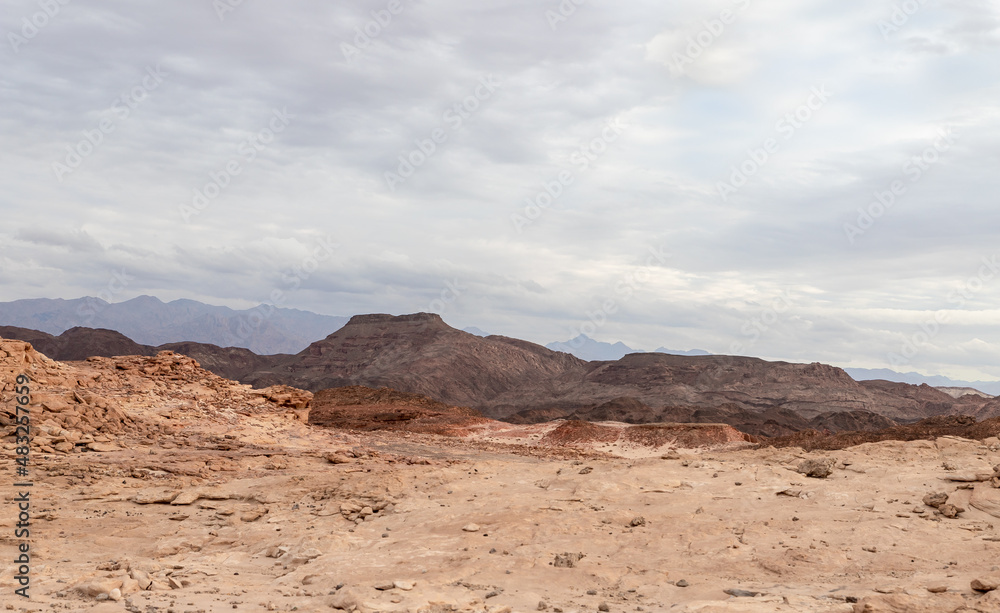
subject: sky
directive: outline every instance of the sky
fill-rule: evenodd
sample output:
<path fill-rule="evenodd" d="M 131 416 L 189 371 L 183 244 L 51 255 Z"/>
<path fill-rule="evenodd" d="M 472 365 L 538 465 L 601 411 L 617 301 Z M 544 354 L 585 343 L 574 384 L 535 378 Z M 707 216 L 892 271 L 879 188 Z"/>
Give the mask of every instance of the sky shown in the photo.
<path fill-rule="evenodd" d="M 990 380 L 1000 379 L 1000 172 L 1000 2 L 977 0 L 504 1 L 384 0 L 349 2 L 234 0 L 127 1 L 0 0 L 0 300 L 97 296 L 117 302 L 143 294 L 244 308 L 264 303 L 330 314 L 438 312 L 450 324 L 546 343 L 580 335 L 642 349 L 665 347 Z"/>

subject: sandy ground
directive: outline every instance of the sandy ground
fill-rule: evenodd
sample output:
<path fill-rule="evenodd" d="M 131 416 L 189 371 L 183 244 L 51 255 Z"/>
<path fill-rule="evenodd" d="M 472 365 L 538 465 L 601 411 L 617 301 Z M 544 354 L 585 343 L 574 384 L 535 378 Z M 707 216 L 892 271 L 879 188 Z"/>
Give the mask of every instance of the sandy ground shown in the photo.
<path fill-rule="evenodd" d="M 463 450 L 452 441 L 437 445 L 434 436 L 367 434 L 350 462 L 334 464 L 322 457 L 322 447 L 285 453 L 215 452 L 238 465 L 205 478 L 164 473 L 141 478 L 130 477 L 137 455 L 153 453 L 167 464 L 204 462 L 206 452 L 149 448 L 38 458 L 45 476 L 35 488 L 36 530 L 31 604 L 11 600 L 13 569 L 0 576 L 5 599 L 23 610 L 154 611 L 329 611 L 331 603 L 370 611 L 531 610 L 596 611 L 602 603 L 612 611 L 854 611 L 852 600 L 885 593 L 941 604 L 949 611 L 979 602 L 983 611 L 1000 611 L 1000 600 L 973 594 L 969 581 L 1000 572 L 1000 519 L 968 506 L 970 492 L 944 480 L 943 461 L 974 471 L 1000 463 L 1000 454 L 976 443 L 956 440 L 875 444 L 827 454 L 841 462 L 828 479 L 810 479 L 792 470 L 803 456 L 792 450 L 681 450 L 678 458 L 561 460 Z M 920 501 L 930 491 L 946 491 L 965 512 L 953 520 L 942 517 Z M 182 504 L 138 504 L 137 495 L 192 493 Z M 144 571 L 155 581 L 152 592 L 129 586 L 129 568 Z M 117 602 L 95 600 L 125 582 L 126 594 Z M 583 554 L 571 567 L 555 566 L 556 555 Z M 730 587 L 761 593 L 759 597 L 733 597 L 722 591 Z M 371 512 L 363 521 L 349 521 L 352 510 Z M 12 522 L 7 512 L 2 532 L 11 534 Z M 927 592 L 936 585 L 948 589 L 943 595 Z M 345 449 L 344 437 L 328 444 Z"/>

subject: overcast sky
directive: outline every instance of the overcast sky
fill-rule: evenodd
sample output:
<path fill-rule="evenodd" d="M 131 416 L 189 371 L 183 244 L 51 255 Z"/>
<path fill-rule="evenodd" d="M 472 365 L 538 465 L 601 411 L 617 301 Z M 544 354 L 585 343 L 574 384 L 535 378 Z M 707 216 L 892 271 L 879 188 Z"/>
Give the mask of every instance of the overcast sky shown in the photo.
<path fill-rule="evenodd" d="M 350 2 L 234 0 L 126 1 L 0 0 L 3 39 L 0 63 L 0 300 L 98 296 L 120 301 L 144 294 L 245 308 L 266 302 L 328 314 L 439 312 L 447 322 L 544 343 L 585 334 L 647 350 L 661 346 L 860 367 L 889 367 L 968 379 L 1000 379 L 1000 171 L 1000 3 L 995 0 L 650 1 L 384 0 Z"/>

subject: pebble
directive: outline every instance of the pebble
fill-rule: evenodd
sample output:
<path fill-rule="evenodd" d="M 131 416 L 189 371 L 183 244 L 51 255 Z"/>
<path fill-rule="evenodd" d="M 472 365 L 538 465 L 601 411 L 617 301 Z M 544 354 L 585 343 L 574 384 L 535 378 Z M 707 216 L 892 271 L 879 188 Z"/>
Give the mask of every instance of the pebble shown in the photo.
<path fill-rule="evenodd" d="M 610 611 L 610 606 L 606 603 L 600 603 L 598 606 L 598 610 L 603 612 L 607 612 Z"/>
<path fill-rule="evenodd" d="M 480 530 L 480 526 L 476 524 L 472 523 L 465 525 L 462 529 L 463 531 L 468 532 L 477 532 Z"/>
<path fill-rule="evenodd" d="M 676 586 L 682 588 L 687 587 L 690 585 L 686 580 L 682 579 L 675 583 Z"/>

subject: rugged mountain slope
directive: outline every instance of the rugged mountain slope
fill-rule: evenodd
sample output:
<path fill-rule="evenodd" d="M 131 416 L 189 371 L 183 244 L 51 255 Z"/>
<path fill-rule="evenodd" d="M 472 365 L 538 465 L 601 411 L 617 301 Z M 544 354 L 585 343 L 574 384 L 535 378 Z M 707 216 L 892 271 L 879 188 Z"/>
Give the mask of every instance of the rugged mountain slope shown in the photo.
<path fill-rule="evenodd" d="M 954 398 L 932 387 L 880 381 L 857 382 L 841 369 L 821 364 L 797 364 L 731 356 L 683 356 L 654 353 L 629 354 L 618 360 L 589 362 L 524 341 L 498 336 L 481 337 L 449 327 L 435 314 L 420 313 L 406 316 L 364 315 L 353 317 L 347 325 L 295 355 L 259 356 L 245 350 L 189 342 L 127 351 L 108 340 L 108 331 L 96 331 L 115 352 L 93 354 L 108 355 L 169 349 L 195 357 L 209 371 L 259 387 L 284 384 L 314 391 L 352 385 L 393 388 L 405 392 L 422 394 L 448 404 L 476 409 L 488 417 L 528 422 L 569 417 L 594 420 L 613 419 L 637 423 L 663 421 L 722 422 L 740 426 L 753 433 L 774 436 L 805 427 L 821 430 L 874 429 L 936 415 L 969 414 L 981 419 L 1000 414 L 1000 401 L 971 395 Z M 83 354 L 100 348 L 97 343 L 81 341 Z M 31 331 L 21 331 L 21 338 L 29 337 Z"/>
<path fill-rule="evenodd" d="M 0 338 L 14 339 L 28 342 L 40 352 L 56 360 L 64 361 L 83 360 L 92 356 L 108 357 L 122 355 L 134 355 L 151 356 L 157 353 L 157 348 L 139 344 L 122 334 L 113 330 L 76 327 L 67 330 L 57 337 L 40 331 L 8 326 L 0 326 Z"/>
<path fill-rule="evenodd" d="M 568 354 L 554 352 L 532 343 L 500 336 L 479 337 L 450 327 L 436 314 L 420 313 L 395 317 L 381 314 L 355 316 L 341 329 L 296 355 L 276 360 L 271 369 L 256 372 L 244 377 L 244 381 L 257 385 L 281 382 L 312 390 L 353 385 L 384 386 L 412 393 L 420 393 L 450 404 L 475 407 L 488 406 L 491 399 L 517 389 L 530 389 L 543 396 L 552 394 L 560 387 L 582 379 L 588 364 Z"/>
<path fill-rule="evenodd" d="M 617 398 L 631 398 L 653 410 L 630 415 L 630 421 L 659 421 L 669 418 L 667 409 L 711 410 L 711 415 L 739 419 L 763 428 L 770 417 L 746 419 L 746 415 L 778 411 L 773 420 L 791 425 L 793 414 L 807 421 L 826 414 L 868 412 L 903 421 L 950 413 L 959 408 L 976 411 L 987 399 L 968 396 L 958 400 L 927 386 L 920 387 L 884 382 L 857 382 L 839 368 L 821 364 L 796 364 L 730 356 L 682 356 L 652 353 L 629 354 L 616 361 L 589 362 L 527 342 L 499 336 L 479 337 L 449 327 L 436 315 L 423 313 L 403 316 L 367 315 L 354 317 L 343 328 L 296 355 L 274 360 L 270 368 L 245 375 L 242 380 L 259 386 L 281 383 L 312 390 L 350 385 L 385 386 L 407 392 L 424 394 L 450 404 L 472 407 L 493 418 L 508 418 L 520 414 L 519 420 L 535 421 L 540 415 L 552 418 L 571 416 L 586 417 L 589 411 Z M 867 423 L 869 427 L 886 427 L 887 421 L 857 415 L 832 419 L 809 426 L 823 428 Z M 598 410 L 591 418 L 609 414 Z"/>

